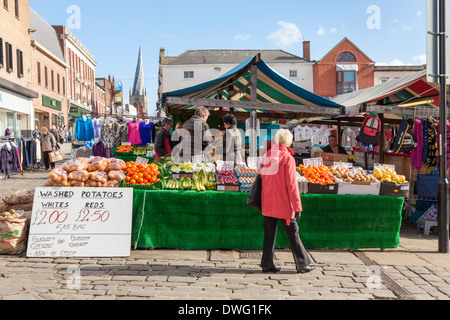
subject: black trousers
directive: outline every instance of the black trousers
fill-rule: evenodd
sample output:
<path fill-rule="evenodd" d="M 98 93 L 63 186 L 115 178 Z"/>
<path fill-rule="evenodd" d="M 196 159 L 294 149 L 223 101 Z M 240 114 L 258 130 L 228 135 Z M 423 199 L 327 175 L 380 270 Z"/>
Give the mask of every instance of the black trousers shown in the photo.
<path fill-rule="evenodd" d="M 42 153 L 43 159 L 43 163 L 45 167 L 45 169 L 50 169 L 48 168 L 55 169 L 55 163 L 51 163 L 50 160 L 49 153 L 52 151 L 43 151 Z"/>
<path fill-rule="evenodd" d="M 269 269 L 276 268 L 273 261 L 275 248 L 277 228 L 278 222 L 281 221 L 286 232 L 289 238 L 291 248 L 297 271 L 298 271 L 311 264 L 310 258 L 299 236 L 299 231 L 298 222 L 301 216 L 297 214 L 295 219 L 291 219 L 290 226 L 286 226 L 286 220 L 263 216 L 265 217 L 263 222 L 264 230 L 263 253 L 260 266 L 264 269 Z"/>

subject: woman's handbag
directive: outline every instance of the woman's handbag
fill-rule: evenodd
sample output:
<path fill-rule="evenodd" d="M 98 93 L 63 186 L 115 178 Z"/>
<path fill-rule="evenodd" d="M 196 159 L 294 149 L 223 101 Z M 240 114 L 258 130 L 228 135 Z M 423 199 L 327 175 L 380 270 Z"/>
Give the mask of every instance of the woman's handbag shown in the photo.
<path fill-rule="evenodd" d="M 58 151 L 50 152 L 49 154 L 49 158 L 51 163 L 56 163 L 54 162 L 62 161 L 63 159 L 63 155 L 62 157 L 61 151 L 57 150 Z"/>
<path fill-rule="evenodd" d="M 249 195 L 247 201 L 247 205 L 253 208 L 262 213 L 262 179 L 261 174 L 258 174 L 253 184 Z"/>

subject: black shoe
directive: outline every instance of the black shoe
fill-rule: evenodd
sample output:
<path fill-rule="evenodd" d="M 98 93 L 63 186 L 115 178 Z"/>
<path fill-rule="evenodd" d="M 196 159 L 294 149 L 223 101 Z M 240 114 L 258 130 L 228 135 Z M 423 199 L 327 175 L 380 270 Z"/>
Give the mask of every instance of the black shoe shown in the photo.
<path fill-rule="evenodd" d="M 263 273 L 277 273 L 281 271 L 281 268 L 278 268 L 274 267 L 276 268 L 264 269 L 263 267 Z"/>
<path fill-rule="evenodd" d="M 312 271 L 317 267 L 313 265 L 309 265 L 302 269 L 297 271 L 297 273 L 307 273 Z"/>

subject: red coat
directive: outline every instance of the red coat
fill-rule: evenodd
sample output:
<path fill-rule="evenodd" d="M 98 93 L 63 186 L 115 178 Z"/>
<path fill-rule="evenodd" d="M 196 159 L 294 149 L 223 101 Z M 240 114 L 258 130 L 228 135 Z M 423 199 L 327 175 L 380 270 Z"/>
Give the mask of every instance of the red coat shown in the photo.
<path fill-rule="evenodd" d="M 262 173 L 262 213 L 264 216 L 277 218 L 286 220 L 286 224 L 290 226 L 290 220 L 294 218 L 296 212 L 303 212 L 296 173 L 296 165 L 292 150 L 285 146 L 272 145 L 270 150 L 264 156 L 261 162 L 263 166 Z"/>

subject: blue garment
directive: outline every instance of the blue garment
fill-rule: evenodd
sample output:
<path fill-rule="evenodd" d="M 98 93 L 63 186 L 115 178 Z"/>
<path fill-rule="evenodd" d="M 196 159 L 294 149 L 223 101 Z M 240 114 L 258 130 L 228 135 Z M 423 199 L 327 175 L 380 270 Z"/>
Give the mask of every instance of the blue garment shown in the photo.
<path fill-rule="evenodd" d="M 150 121 L 147 125 L 144 120 L 140 125 L 140 136 L 142 141 L 142 145 L 146 145 L 147 144 L 152 143 L 153 139 L 153 130 L 154 124 L 151 122 Z"/>
<path fill-rule="evenodd" d="M 87 141 L 94 140 L 94 130 L 93 123 L 91 119 L 86 117 L 85 121 L 83 117 L 80 117 L 76 122 L 76 133 L 75 138 L 79 141 Z"/>

